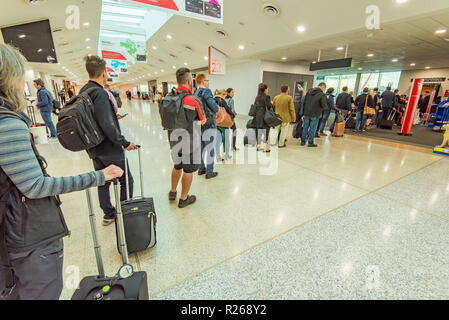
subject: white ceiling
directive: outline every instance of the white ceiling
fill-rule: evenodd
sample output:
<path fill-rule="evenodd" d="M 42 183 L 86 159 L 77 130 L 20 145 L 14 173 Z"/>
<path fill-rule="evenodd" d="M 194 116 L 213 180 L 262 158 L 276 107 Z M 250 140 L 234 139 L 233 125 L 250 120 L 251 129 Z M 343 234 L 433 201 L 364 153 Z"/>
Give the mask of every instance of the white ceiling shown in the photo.
<path fill-rule="evenodd" d="M 76 78 L 62 68 L 64 66 L 71 72 L 81 77 L 85 78 L 85 72 L 82 58 L 88 54 L 97 54 L 98 48 L 98 37 L 100 25 L 101 0 L 48 0 L 35 4 L 28 4 L 23 0 L 4 0 L 1 2 L 8 2 L 7 6 L 2 5 L 2 10 L 0 10 L 0 27 L 3 27 L 42 20 L 49 19 L 53 31 L 61 30 L 53 33 L 57 57 L 60 63 L 59 65 L 53 64 L 31 63 L 28 65 L 36 71 L 47 73 L 51 75 L 62 75 L 68 78 Z M 80 8 L 80 20 L 81 24 L 79 30 L 68 30 L 66 27 L 66 19 L 68 15 L 66 12 L 67 6 L 75 5 Z M 83 22 L 90 22 L 88 27 L 83 26 Z M 90 42 L 85 42 L 86 38 L 90 38 Z M 1 35 L 0 41 L 3 42 Z M 88 45 L 92 48 L 87 49 Z"/>
<path fill-rule="evenodd" d="M 121 76 L 122 81 L 131 79 L 148 80 L 175 73 L 173 66 L 178 68 L 187 63 L 191 69 L 203 68 L 208 64 L 203 58 L 207 53 L 208 46 L 212 45 L 226 54 L 230 64 L 249 59 L 280 61 L 282 56 L 288 56 L 287 62 L 309 63 L 317 58 L 318 49 L 322 49 L 322 60 L 343 57 L 344 53 L 334 50 L 338 46 L 349 44 L 349 55 L 355 58 L 357 67 L 361 66 L 365 69 L 409 69 L 410 62 L 417 62 L 416 69 L 428 64 L 432 67 L 448 66 L 448 41 L 434 35 L 434 30 L 448 26 L 449 0 L 411 0 L 404 4 L 397 4 L 395 0 L 344 0 L 327 2 L 306 0 L 224 0 L 224 25 L 219 25 L 181 16 L 174 16 L 148 40 L 149 63 L 129 65 L 129 76 Z M 8 10 L 0 11 L 0 25 L 5 26 L 50 18 L 52 29 L 62 28 L 62 31 L 54 33 L 57 55 L 61 65 L 32 64 L 33 69 L 51 74 L 63 74 L 62 65 L 85 80 L 86 76 L 82 59 L 87 53 L 97 54 L 102 0 L 48 0 L 40 5 L 27 5 L 24 0 L 8 0 Z M 90 27 L 75 31 L 65 29 L 66 9 L 68 5 L 78 5 L 81 10 L 81 22 L 89 21 Z M 374 2 L 379 6 L 382 30 L 369 32 L 364 28 L 366 17 L 365 8 Z M 281 14 L 272 18 L 263 13 L 263 5 L 268 2 L 278 4 Z M 304 25 L 307 30 L 303 33 L 296 32 L 297 25 Z M 227 35 L 224 39 L 216 34 L 217 29 L 224 31 Z M 369 52 L 376 54 L 371 59 L 365 55 Z M 401 59 L 395 64 L 391 63 L 392 58 Z M 245 50 L 237 49 L 240 44 L 245 45 Z M 167 34 L 173 35 L 171 41 L 166 38 Z M 90 44 L 86 43 L 85 38 L 91 38 Z M 87 45 L 91 46 L 90 50 L 85 49 Z M 153 44 L 158 49 L 152 50 Z"/>

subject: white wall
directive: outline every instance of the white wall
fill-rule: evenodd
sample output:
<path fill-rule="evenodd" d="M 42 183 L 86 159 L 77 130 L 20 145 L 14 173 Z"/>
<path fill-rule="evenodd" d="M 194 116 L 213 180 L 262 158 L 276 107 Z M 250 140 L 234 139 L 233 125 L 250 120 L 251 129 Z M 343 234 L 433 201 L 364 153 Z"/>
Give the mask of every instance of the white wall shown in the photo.
<path fill-rule="evenodd" d="M 231 65 L 227 65 L 226 75 L 209 75 L 211 90 L 220 89 L 234 88 L 235 92 L 235 107 L 238 114 L 247 115 L 251 106 L 252 105 L 257 94 L 257 90 L 258 86 L 262 80 L 261 64 L 261 60 L 252 60 L 252 61 Z"/>
<path fill-rule="evenodd" d="M 402 71 L 402 72 L 398 88 L 401 94 L 405 94 L 409 95 L 410 93 L 412 84 L 411 79 L 420 78 L 430 78 L 445 77 L 446 81 L 442 85 L 440 91 L 437 95 L 444 96 L 445 91 L 449 89 L 449 80 L 448 82 L 449 74 L 449 68 L 443 68 L 445 69 L 415 70 L 406 70 Z"/>

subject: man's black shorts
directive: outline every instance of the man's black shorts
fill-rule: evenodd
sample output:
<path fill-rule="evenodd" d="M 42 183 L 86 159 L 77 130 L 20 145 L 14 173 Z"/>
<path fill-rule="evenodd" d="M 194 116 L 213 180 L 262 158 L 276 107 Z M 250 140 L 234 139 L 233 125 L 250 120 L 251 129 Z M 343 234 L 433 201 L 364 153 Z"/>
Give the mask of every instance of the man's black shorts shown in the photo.
<path fill-rule="evenodd" d="M 193 173 L 199 170 L 199 164 L 194 164 L 193 153 L 188 154 L 184 158 L 181 150 L 180 150 L 177 157 L 174 156 L 172 150 L 171 153 L 172 159 L 175 164 L 174 167 L 177 170 L 182 170 L 186 173 Z M 170 131 L 168 132 L 170 147 L 172 148 L 179 142 L 170 141 L 170 136 L 171 132 Z"/>

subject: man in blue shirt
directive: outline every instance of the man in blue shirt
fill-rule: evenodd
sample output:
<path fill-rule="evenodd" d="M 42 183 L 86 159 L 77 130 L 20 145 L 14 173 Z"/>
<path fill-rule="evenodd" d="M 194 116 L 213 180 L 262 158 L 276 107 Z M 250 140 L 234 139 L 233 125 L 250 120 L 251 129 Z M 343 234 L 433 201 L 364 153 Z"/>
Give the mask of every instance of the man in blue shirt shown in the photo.
<path fill-rule="evenodd" d="M 38 101 L 36 105 L 40 111 L 42 117 L 51 134 L 50 138 L 56 138 L 56 130 L 51 118 L 51 113 L 53 109 L 53 98 L 50 92 L 45 88 L 44 83 L 42 79 L 35 79 L 34 82 L 34 86 L 38 91 Z"/>
<path fill-rule="evenodd" d="M 218 106 L 213 96 L 212 92 L 209 88 L 209 81 L 206 74 L 198 74 L 196 78 L 197 85 L 199 86 L 198 90 L 195 93 L 196 96 L 200 97 L 203 103 L 203 107 L 209 109 L 209 113 L 212 117 L 212 122 L 211 126 L 204 131 L 202 140 L 201 145 L 201 164 L 198 173 L 200 175 L 206 174 L 206 179 L 214 178 L 219 174 L 216 172 L 214 172 L 215 144 L 215 140 L 217 136 L 217 131 L 215 115 L 218 111 Z M 206 151 L 207 168 L 204 161 L 204 154 Z"/>

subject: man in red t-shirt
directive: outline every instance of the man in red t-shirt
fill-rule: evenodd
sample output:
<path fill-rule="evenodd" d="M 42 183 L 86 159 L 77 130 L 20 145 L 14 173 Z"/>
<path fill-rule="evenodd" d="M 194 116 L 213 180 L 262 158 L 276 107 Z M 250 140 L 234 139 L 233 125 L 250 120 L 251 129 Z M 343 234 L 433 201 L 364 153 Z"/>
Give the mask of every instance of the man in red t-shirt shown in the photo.
<path fill-rule="evenodd" d="M 168 131 L 170 146 L 172 150 L 172 158 L 175 163 L 175 165 L 172 171 L 172 176 L 171 180 L 172 184 L 169 194 L 169 200 L 172 201 L 176 200 L 177 192 L 177 187 L 182 175 L 182 191 L 178 206 L 179 208 L 183 208 L 195 202 L 197 197 L 188 194 L 193 180 L 193 173 L 197 171 L 199 167 L 199 163 L 195 163 L 194 156 L 194 151 L 189 146 L 189 154 L 182 154 L 186 152 L 183 148 L 174 148 L 177 144 L 181 142 L 174 137 L 171 140 L 172 131 Z M 184 97 L 183 104 L 188 122 L 192 124 L 187 130 L 191 136 L 189 140 L 193 144 L 193 134 L 195 122 L 199 122 L 202 126 L 206 121 L 206 117 L 202 112 L 199 104 L 192 96 L 191 87 L 192 89 L 193 79 L 190 70 L 186 68 L 180 68 L 176 73 L 178 88 L 175 90 L 179 93 L 185 92 L 189 94 Z"/>

